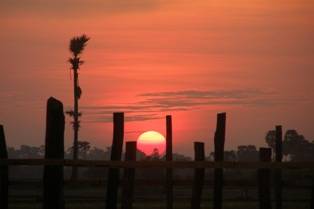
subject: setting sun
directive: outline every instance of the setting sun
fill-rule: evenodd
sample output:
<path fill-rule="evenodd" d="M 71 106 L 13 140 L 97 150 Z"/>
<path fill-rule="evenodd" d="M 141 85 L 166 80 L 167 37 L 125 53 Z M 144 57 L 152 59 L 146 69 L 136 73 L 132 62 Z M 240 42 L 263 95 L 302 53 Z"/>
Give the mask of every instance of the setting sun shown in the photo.
<path fill-rule="evenodd" d="M 137 140 L 138 148 L 138 149 L 142 151 L 147 155 L 149 155 L 153 153 L 154 149 L 158 149 L 159 154 L 160 154 L 164 153 L 165 149 L 165 137 L 161 134 L 159 132 L 153 131 L 146 131 L 139 136 Z"/>

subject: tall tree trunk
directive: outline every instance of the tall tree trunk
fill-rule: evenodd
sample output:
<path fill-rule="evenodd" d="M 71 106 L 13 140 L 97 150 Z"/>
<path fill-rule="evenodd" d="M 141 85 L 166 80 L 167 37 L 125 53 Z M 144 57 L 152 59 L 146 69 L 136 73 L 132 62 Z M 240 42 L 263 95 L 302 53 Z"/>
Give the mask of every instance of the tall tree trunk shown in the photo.
<path fill-rule="evenodd" d="M 73 148 L 73 160 L 77 160 L 78 158 L 78 137 L 79 123 L 78 119 L 79 115 L 78 110 L 78 69 L 75 69 L 73 70 L 74 74 L 74 114 L 73 119 L 74 117 L 73 126 L 74 131 Z M 71 179 L 73 180 L 77 180 L 78 176 L 78 168 L 75 166 L 73 166 L 72 169 L 72 174 Z"/>

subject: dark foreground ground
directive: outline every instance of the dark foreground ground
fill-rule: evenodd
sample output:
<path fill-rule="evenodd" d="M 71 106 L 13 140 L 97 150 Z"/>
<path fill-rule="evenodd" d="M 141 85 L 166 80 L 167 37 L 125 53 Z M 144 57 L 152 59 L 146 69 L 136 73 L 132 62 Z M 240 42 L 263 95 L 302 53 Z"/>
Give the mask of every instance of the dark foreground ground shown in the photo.
<path fill-rule="evenodd" d="M 225 170 L 225 179 L 223 209 L 258 209 L 257 179 L 256 171 L 252 170 L 247 170 L 231 171 Z M 65 198 L 65 204 L 67 209 L 96 209 L 105 208 L 106 184 L 104 180 L 106 173 L 101 173 L 97 169 L 91 173 L 102 174 L 91 178 L 82 178 L 76 183 L 66 181 L 64 186 Z M 159 170 L 147 170 L 140 172 L 140 170 L 136 172 L 135 188 L 134 195 L 134 209 L 164 209 L 166 205 L 165 186 L 165 182 L 164 173 Z M 310 209 L 310 202 L 311 196 L 313 171 L 305 170 L 292 170 L 283 172 L 283 209 Z M 9 204 L 9 209 L 41 209 L 42 205 L 42 184 L 40 179 L 17 179 L 11 178 L 9 194 L 10 195 Z M 190 208 L 193 179 L 193 170 L 183 170 L 176 170 L 174 181 L 174 209 Z M 207 170 L 205 183 L 202 198 L 202 208 L 212 209 L 213 189 L 213 178 L 211 170 Z M 20 176 L 20 172 L 16 172 L 16 176 Z M 42 175 L 40 172 L 38 176 Z"/>
<path fill-rule="evenodd" d="M 66 208 L 73 209 L 94 209 L 105 208 L 105 185 L 101 183 L 98 184 L 82 182 L 75 185 L 71 184 L 65 184 L 65 202 Z M 10 191 L 10 209 L 37 209 L 41 208 L 41 203 L 42 199 L 41 194 L 41 188 L 40 183 L 27 183 L 17 183 L 12 185 Z M 224 190 L 224 208 L 236 209 L 239 208 L 254 209 L 258 208 L 257 195 L 256 188 L 243 187 L 241 188 L 226 187 Z M 134 207 L 139 209 L 144 208 L 160 209 L 165 208 L 165 191 L 162 185 L 138 185 L 135 190 L 135 196 Z M 310 209 L 310 199 L 311 193 L 309 189 L 299 188 L 283 189 L 283 209 Z M 190 207 L 191 193 L 191 186 L 185 185 L 175 185 L 174 190 L 174 195 L 175 199 L 174 204 L 174 208 L 181 209 Z M 208 185 L 205 185 L 202 198 L 202 208 L 212 208 L 212 186 Z"/>

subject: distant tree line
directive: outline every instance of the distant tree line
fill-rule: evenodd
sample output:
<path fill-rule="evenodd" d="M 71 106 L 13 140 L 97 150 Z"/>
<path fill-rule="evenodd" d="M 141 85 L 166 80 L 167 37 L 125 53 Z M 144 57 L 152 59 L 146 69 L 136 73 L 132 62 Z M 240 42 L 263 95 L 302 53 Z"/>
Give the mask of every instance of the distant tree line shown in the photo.
<path fill-rule="evenodd" d="M 306 140 L 303 135 L 298 134 L 297 130 L 287 130 L 284 136 L 283 143 L 283 152 L 285 161 L 310 161 L 314 159 L 314 145 L 313 141 Z M 109 160 L 111 148 L 107 147 L 103 149 L 93 146 L 87 141 L 78 141 L 78 147 L 79 159 L 94 160 Z M 237 147 L 237 150 L 233 150 L 225 151 L 224 156 L 225 161 L 259 161 L 259 156 L 258 149 L 253 145 L 242 145 Z M 9 147 L 8 150 L 9 158 L 43 158 L 44 154 L 44 146 L 34 146 L 22 145 L 18 148 Z M 14 178 L 41 178 L 42 174 L 42 167 L 40 166 L 33 167 L 21 166 L 10 168 L 10 175 Z M 106 175 L 107 168 L 81 168 L 79 171 L 80 178 L 84 178 L 103 179 Z M 146 178 L 148 175 L 150 179 L 161 178 L 164 174 L 164 169 L 154 168 L 148 169 L 138 169 L 137 173 L 137 177 L 142 178 L 140 177 Z M 156 148 L 149 156 L 139 150 L 137 152 L 137 160 L 142 161 L 165 160 L 165 156 L 158 151 Z M 175 169 L 174 174 L 178 179 L 187 178 L 193 176 L 193 169 Z M 275 147 L 275 131 L 271 130 L 266 133 L 265 140 L 266 142 L 274 151 Z M 178 161 L 191 161 L 192 157 L 177 153 L 173 153 L 173 160 Z M 65 150 L 65 159 L 72 159 L 73 153 L 73 146 Z M 71 173 L 71 168 L 65 167 L 65 176 L 70 179 Z M 212 161 L 215 157 L 213 152 L 207 156 L 206 160 Z"/>
<path fill-rule="evenodd" d="M 284 136 L 283 143 L 283 152 L 286 161 L 308 161 L 314 159 L 314 142 L 312 141 L 306 140 L 304 136 L 300 134 L 295 130 L 287 130 Z M 106 147 L 106 149 L 102 149 L 91 145 L 88 141 L 78 141 L 78 147 L 79 159 L 94 160 L 110 160 L 110 147 Z M 225 151 L 224 155 L 225 161 L 258 161 L 258 150 L 255 145 L 242 145 L 237 147 L 237 150 L 233 150 Z M 44 146 L 37 146 L 21 145 L 19 148 L 9 147 L 8 152 L 10 158 L 42 158 L 44 155 Z M 139 150 L 137 152 L 137 160 L 164 160 L 164 155 L 160 153 L 158 149 L 154 149 L 150 155 L 145 155 L 145 153 Z M 266 133 L 265 140 L 270 148 L 275 149 L 275 130 L 271 130 Z M 173 153 L 173 160 L 184 161 L 189 161 L 193 158 L 177 153 Z M 71 159 L 73 155 L 73 147 L 69 147 L 65 152 L 65 159 Z M 207 160 L 213 160 L 214 154 L 213 151 L 207 158 Z"/>

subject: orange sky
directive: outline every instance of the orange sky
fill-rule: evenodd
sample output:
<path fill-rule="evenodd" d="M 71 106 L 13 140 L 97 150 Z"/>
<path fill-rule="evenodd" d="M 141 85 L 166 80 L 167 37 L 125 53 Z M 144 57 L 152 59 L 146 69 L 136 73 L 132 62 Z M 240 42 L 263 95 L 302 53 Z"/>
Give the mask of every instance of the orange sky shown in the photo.
<path fill-rule="evenodd" d="M 148 130 L 155 130 L 165 134 L 165 114 L 172 114 L 174 130 L 174 152 L 190 153 L 193 151 L 192 142 L 196 140 L 206 142 L 207 151 L 212 150 L 216 111 L 227 111 L 227 149 L 243 144 L 265 145 L 264 138 L 266 131 L 281 123 L 286 128 L 295 128 L 309 139 L 314 139 L 313 121 L 314 85 L 312 81 L 314 74 L 314 3 L 310 0 L 263 1 L 259 0 L 214 0 L 210 1 L 170 0 L 78 0 L 54 1 L 32 0 L 5 0 L 0 2 L 1 81 L 0 86 L 0 123 L 4 124 L 9 145 L 31 144 L 36 145 L 43 144 L 44 136 L 45 102 L 50 95 L 62 100 L 67 110 L 72 106 L 72 82 L 67 61 L 69 56 L 68 43 L 71 37 L 84 33 L 92 37 L 82 57 L 86 62 L 80 71 L 80 84 L 84 92 L 80 103 L 83 113 L 80 138 L 100 147 L 109 146 L 112 140 L 111 129 L 111 111 L 126 111 L 126 140 L 136 139 L 141 132 Z M 67 122 L 66 139 L 67 146 L 72 142 L 72 129 Z"/>

